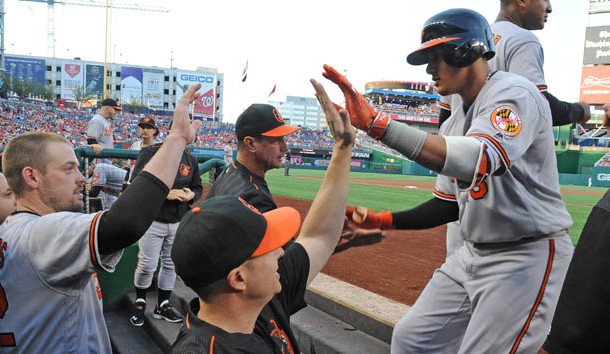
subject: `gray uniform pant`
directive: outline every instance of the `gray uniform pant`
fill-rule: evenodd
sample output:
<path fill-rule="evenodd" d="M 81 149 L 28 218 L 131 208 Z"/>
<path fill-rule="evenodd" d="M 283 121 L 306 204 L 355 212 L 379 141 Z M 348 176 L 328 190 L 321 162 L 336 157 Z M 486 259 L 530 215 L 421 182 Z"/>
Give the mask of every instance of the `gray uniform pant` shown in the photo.
<path fill-rule="evenodd" d="M 427 353 L 535 353 L 542 344 L 548 332 L 564 278 L 573 252 L 573 244 L 568 234 L 554 238 L 510 245 L 498 244 L 475 245 L 467 242 L 448 256 L 444 264 L 435 271 L 430 281 L 413 306 L 394 328 L 391 346 L 391 353 Z"/>
<path fill-rule="evenodd" d="M 171 258 L 171 250 L 175 236 L 179 223 L 163 223 L 154 221 L 138 243 L 139 247 L 138 260 L 135 271 L 134 280 L 134 285 L 138 288 L 147 288 L 151 285 L 154 273 L 161 258 L 160 270 L 158 277 L 158 288 L 164 290 L 173 290 L 176 277 L 175 268 L 174 264 Z"/>

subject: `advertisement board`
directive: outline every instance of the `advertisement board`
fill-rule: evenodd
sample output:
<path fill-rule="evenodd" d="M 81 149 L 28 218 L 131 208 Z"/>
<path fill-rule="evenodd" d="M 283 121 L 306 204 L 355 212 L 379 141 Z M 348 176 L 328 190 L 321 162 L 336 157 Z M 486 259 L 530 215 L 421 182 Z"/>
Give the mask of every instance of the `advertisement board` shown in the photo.
<path fill-rule="evenodd" d="M 132 103 L 144 103 L 142 98 L 143 86 L 143 69 L 139 67 L 135 67 L 123 66 L 121 69 L 121 104 Z"/>
<path fill-rule="evenodd" d="M 583 60 L 583 64 L 587 65 L 600 64 L 610 64 L 610 26 L 598 26 L 594 27 L 587 27 L 586 29 L 584 51 Z"/>
<path fill-rule="evenodd" d="M 588 67 L 582 67 L 582 72 L 580 90 L 580 96 L 579 101 L 585 102 L 589 104 L 604 104 L 608 102 L 610 95 L 610 66 L 604 65 Z"/>
<path fill-rule="evenodd" d="M 22 80 L 31 80 L 39 83 L 45 86 L 45 73 L 46 67 L 45 60 L 43 59 L 24 58 L 11 56 L 5 56 L 5 68 L 6 72 L 9 77 L 18 78 Z"/>
<path fill-rule="evenodd" d="M 85 82 L 86 92 L 97 95 L 99 97 L 101 97 L 103 90 L 103 77 L 104 69 L 103 65 L 87 64 L 85 72 Z"/>
<path fill-rule="evenodd" d="M 600 13 L 605 13 L 610 12 L 610 0 L 589 0 L 589 14 Z"/>
<path fill-rule="evenodd" d="M 163 108 L 163 92 L 164 74 L 163 70 L 159 69 L 143 69 L 143 104 L 152 109 Z"/>
<path fill-rule="evenodd" d="M 84 84 L 84 64 L 78 61 L 64 61 L 62 64 L 60 96 L 67 100 L 75 100 L 76 98 L 75 92 L 82 89 Z"/>
<path fill-rule="evenodd" d="M 202 86 L 200 90 L 201 96 L 194 104 L 193 117 L 197 119 L 208 121 L 215 121 L 216 95 L 216 73 L 185 71 L 178 71 L 176 78 L 176 89 L 175 102 L 177 106 L 180 99 L 190 84 L 202 83 Z"/>

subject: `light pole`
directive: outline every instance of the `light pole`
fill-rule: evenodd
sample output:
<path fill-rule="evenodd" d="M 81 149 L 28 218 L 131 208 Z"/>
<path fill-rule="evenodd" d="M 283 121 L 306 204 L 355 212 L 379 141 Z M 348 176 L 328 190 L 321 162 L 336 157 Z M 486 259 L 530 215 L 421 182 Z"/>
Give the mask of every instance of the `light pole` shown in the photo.
<path fill-rule="evenodd" d="M 14 70 L 16 66 L 16 64 L 15 63 L 11 63 L 10 66 L 10 81 L 11 93 L 14 92 L 13 87 L 13 76 Z"/>

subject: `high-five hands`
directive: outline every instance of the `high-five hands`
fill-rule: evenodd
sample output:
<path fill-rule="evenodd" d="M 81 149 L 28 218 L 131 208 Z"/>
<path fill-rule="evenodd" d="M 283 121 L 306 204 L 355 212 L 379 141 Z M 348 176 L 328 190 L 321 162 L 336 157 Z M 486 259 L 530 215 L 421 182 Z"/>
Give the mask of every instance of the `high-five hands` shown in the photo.
<path fill-rule="evenodd" d="M 350 122 L 350 118 L 348 111 L 333 103 L 328 96 L 323 86 L 315 80 L 310 80 L 316 92 L 316 96 L 326 116 L 327 124 L 335 142 L 335 144 L 338 144 L 341 148 L 350 146 L 354 143 L 356 136 L 355 130 Z"/>
<path fill-rule="evenodd" d="M 324 69 L 323 76 L 334 83 L 339 86 L 344 95 L 346 108 L 350 115 L 351 123 L 357 128 L 366 132 L 370 136 L 379 140 L 385 133 L 385 131 L 390 122 L 389 116 L 383 113 L 376 112 L 368 103 L 362 94 L 358 92 L 346 78 L 331 66 L 324 64 Z"/>
<path fill-rule="evenodd" d="M 364 207 L 360 207 L 348 206 L 346 209 L 346 217 L 360 228 L 369 229 L 379 229 L 383 230 L 392 229 L 393 220 L 392 213 L 386 210 L 378 212 Z"/>

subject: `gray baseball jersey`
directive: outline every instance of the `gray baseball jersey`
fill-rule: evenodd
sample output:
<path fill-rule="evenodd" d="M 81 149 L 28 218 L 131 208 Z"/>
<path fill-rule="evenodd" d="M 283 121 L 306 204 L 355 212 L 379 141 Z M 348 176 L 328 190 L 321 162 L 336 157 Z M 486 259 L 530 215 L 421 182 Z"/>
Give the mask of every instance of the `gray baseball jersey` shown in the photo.
<path fill-rule="evenodd" d="M 544 61 L 543 48 L 537 36 L 530 31 L 520 27 L 509 21 L 494 22 L 491 27 L 496 48 L 496 53 L 494 57 L 488 61 L 492 70 L 500 70 L 517 74 L 526 78 L 536 85 L 540 91 L 546 91 L 547 87 L 545 82 L 543 69 Z"/>
<path fill-rule="evenodd" d="M 435 196 L 445 200 L 457 200 L 461 222 L 447 232 L 453 236 L 458 230 L 464 241 L 448 254 L 445 263 L 437 270 L 414 305 L 394 328 L 391 346 L 391 353 L 532 353 L 539 349 L 547 334 L 574 247 L 566 231 L 571 225 L 571 219 L 560 196 L 550 110 L 544 98 L 531 82 L 515 74 L 498 71 L 488 80 L 466 113 L 460 103 L 451 111 L 453 115 L 441 126 L 441 135 L 472 136 L 482 142 L 477 172 L 473 171 L 473 181 L 460 181 L 440 175 L 437 180 Z"/>
<path fill-rule="evenodd" d="M 104 192 L 99 192 L 104 201 L 104 208 L 107 209 L 116 201 L 118 193 L 121 192 L 123 184 L 127 171 L 110 164 L 102 163 L 95 164 L 95 167 L 91 179 L 92 186 L 100 186 L 106 189 L 111 189 L 114 193 Z"/>
<path fill-rule="evenodd" d="M 114 141 L 111 123 L 107 119 L 97 113 L 88 123 L 87 136 L 97 139 L 98 143 L 104 148 L 114 148 Z"/>
<path fill-rule="evenodd" d="M 0 227 L 0 291 L 0 330 L 0 340 L 4 345 L 2 353 L 112 353 L 102 309 L 102 295 L 96 271 L 103 270 L 111 272 L 122 256 L 122 250 L 110 255 L 101 255 L 98 250 L 97 229 L 102 213 L 88 214 L 61 212 L 40 216 L 22 211 L 11 216 Z"/>
<path fill-rule="evenodd" d="M 482 172 L 490 174 L 487 178 L 469 189 L 461 189 L 454 180 L 453 190 L 439 190 L 442 194 L 455 195 L 460 208 L 461 235 L 463 239 L 478 243 L 515 241 L 526 238 L 537 238 L 565 231 L 572 225 L 572 219 L 565 206 L 560 192 L 550 109 L 545 99 L 530 82 L 518 75 L 497 71 L 481 90 L 466 114 L 460 106 L 452 110 L 452 115 L 443 126 L 442 135 L 465 135 L 475 137 L 484 143 L 486 151 L 494 170 Z"/>

